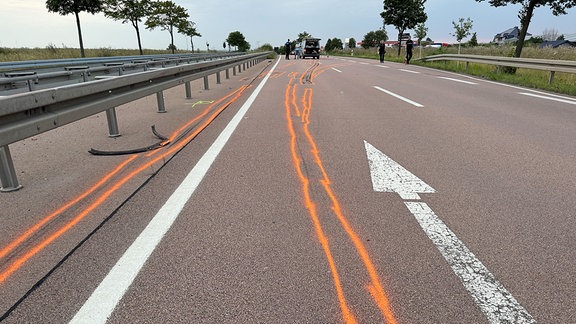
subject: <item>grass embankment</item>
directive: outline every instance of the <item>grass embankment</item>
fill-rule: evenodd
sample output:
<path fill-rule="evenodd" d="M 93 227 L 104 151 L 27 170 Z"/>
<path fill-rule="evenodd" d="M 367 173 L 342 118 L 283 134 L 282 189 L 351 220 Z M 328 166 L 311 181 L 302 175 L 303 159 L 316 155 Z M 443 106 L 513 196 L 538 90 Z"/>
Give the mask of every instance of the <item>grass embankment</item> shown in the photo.
<path fill-rule="evenodd" d="M 68 59 L 77 58 L 81 57 L 79 48 L 58 48 L 54 46 L 48 46 L 45 48 L 0 48 L 0 62 L 11 62 L 37 60 Z M 124 56 L 129 56 L 140 55 L 139 50 L 135 49 L 121 49 L 100 48 L 96 49 L 85 49 L 86 57 L 101 57 Z M 144 49 L 144 55 L 169 54 L 172 52 L 171 51 L 165 50 L 152 50 Z M 185 53 L 180 51 L 176 52 Z"/>
<path fill-rule="evenodd" d="M 484 64 L 470 63 L 466 71 L 466 64 L 451 61 L 437 62 L 421 62 L 418 58 L 440 54 L 458 54 L 458 47 L 438 48 L 414 48 L 412 64 L 418 65 L 471 75 L 485 79 L 537 89 L 576 96 L 576 74 L 556 72 L 552 84 L 549 84 L 550 72 L 528 69 L 517 69 L 516 74 L 510 74 L 499 71 L 496 66 Z M 560 48 L 556 49 L 546 48 L 524 47 L 522 54 L 522 58 L 550 59 L 576 61 L 576 48 Z M 511 57 L 514 50 L 513 46 L 479 46 L 471 48 L 461 47 L 461 53 L 478 55 Z M 356 48 L 353 53 L 355 57 L 378 59 L 377 49 L 368 49 Z M 405 53 L 403 52 L 398 56 L 397 48 L 389 48 L 386 54 L 386 60 L 396 62 L 403 62 Z M 348 49 L 340 51 L 333 52 L 334 55 L 350 56 L 352 52 Z"/>

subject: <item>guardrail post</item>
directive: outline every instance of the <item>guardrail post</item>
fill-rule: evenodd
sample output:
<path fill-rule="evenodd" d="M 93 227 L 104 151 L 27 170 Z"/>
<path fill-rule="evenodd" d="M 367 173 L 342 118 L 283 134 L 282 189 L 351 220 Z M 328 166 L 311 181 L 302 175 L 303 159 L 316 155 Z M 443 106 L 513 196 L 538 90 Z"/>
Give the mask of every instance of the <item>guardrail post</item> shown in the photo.
<path fill-rule="evenodd" d="M 208 76 L 205 76 L 204 79 L 204 88 L 205 90 L 209 90 L 209 87 Z"/>
<path fill-rule="evenodd" d="M 158 113 L 164 113 L 166 112 L 164 100 L 163 93 L 163 91 L 161 91 L 156 93 L 157 97 L 158 109 Z"/>
<path fill-rule="evenodd" d="M 229 70 L 227 67 L 225 74 L 226 79 L 230 79 L 230 75 Z"/>
<path fill-rule="evenodd" d="M 0 189 L 1 192 L 6 192 L 15 191 L 21 189 L 22 187 L 18 182 L 13 163 L 8 145 L 0 147 L 0 179 L 2 186 Z"/>
<path fill-rule="evenodd" d="M 115 107 L 106 110 L 106 114 L 108 123 L 109 133 L 109 137 L 118 137 L 120 136 L 117 119 Z"/>
<path fill-rule="evenodd" d="M 549 84 L 552 84 L 553 81 L 555 76 L 555 71 L 550 71 Z"/>
<path fill-rule="evenodd" d="M 233 66 L 233 76 L 236 76 L 236 66 Z"/>
<path fill-rule="evenodd" d="M 186 99 L 190 99 L 192 98 L 191 89 L 191 85 L 190 81 L 186 81 L 188 82 L 185 82 L 185 89 L 186 95 Z"/>
<path fill-rule="evenodd" d="M 221 74 L 219 70 L 216 74 L 217 84 L 221 84 Z"/>

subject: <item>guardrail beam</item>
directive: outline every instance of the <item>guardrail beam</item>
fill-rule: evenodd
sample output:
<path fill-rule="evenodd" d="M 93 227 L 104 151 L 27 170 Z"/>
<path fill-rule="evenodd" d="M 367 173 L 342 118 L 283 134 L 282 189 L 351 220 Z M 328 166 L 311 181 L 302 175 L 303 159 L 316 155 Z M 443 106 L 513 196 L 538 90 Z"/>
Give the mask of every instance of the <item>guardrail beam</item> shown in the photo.
<path fill-rule="evenodd" d="M 223 59 L 212 62 L 206 62 L 161 69 L 150 69 L 149 71 L 120 76 L 104 75 L 98 75 L 94 77 L 95 81 L 83 82 L 45 89 L 37 90 L 31 93 L 24 93 L 17 96 L 0 96 L 0 163 L 1 191 L 14 191 L 22 187 L 18 182 L 8 145 L 32 136 L 40 134 L 101 112 L 106 111 L 108 120 L 110 136 L 119 136 L 118 127 L 114 108 L 127 103 L 156 93 L 158 104 L 158 113 L 166 112 L 163 91 L 179 85 L 203 78 L 207 84 L 209 75 L 216 74 L 223 70 L 241 68 L 242 62 L 268 54 L 264 53 L 249 55 Z M 27 75 L 14 78 L 25 78 L 17 81 L 27 81 L 38 76 Z M 65 71 L 67 77 L 74 71 Z M 89 73 L 92 69 L 85 70 L 80 73 Z M 0 85 L 4 81 L 0 77 Z"/>

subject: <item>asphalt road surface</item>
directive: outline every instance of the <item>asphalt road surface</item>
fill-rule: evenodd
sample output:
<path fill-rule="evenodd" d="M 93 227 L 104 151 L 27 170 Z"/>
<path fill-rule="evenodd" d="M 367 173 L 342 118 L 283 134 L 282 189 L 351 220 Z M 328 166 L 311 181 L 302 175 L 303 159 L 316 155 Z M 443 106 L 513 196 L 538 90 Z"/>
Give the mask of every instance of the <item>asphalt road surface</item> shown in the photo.
<path fill-rule="evenodd" d="M 97 115 L 10 146 L 23 190 L 0 194 L 0 319 L 4 323 L 534 323 L 576 323 L 576 98 L 540 92 L 415 66 L 353 58 L 323 57 L 319 60 L 268 60 L 205 89 L 198 80 L 193 85 L 193 99 L 185 99 L 183 86 L 165 92 L 167 114 L 156 113 L 156 97 L 145 98 L 118 108 L 121 137 L 108 138 L 105 115 Z M 138 153 L 98 156 L 87 153 L 90 148 L 118 153 L 160 142 L 159 148 Z M 157 139 L 150 129 L 152 125 L 169 140 Z"/>

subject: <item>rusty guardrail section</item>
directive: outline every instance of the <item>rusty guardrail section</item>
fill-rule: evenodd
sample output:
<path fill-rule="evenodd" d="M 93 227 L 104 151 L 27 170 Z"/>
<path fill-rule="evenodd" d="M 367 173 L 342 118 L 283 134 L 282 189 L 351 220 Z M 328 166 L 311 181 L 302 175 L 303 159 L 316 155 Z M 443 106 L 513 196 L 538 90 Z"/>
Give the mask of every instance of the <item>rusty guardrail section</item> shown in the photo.
<path fill-rule="evenodd" d="M 422 61 L 455 61 L 466 62 L 466 71 L 468 68 L 468 63 L 477 63 L 493 65 L 497 66 L 498 68 L 505 67 L 513 67 L 549 71 L 550 73 L 549 83 L 553 82 L 555 72 L 559 72 L 576 73 L 576 61 L 539 59 L 522 58 L 491 56 L 473 55 L 453 54 L 440 54 L 421 58 Z"/>
<path fill-rule="evenodd" d="M 40 90 L 0 97 L 0 178 L 2 186 L 0 191 L 13 191 L 21 188 L 16 176 L 15 170 L 8 145 L 32 136 L 37 135 L 98 113 L 106 111 L 110 136 L 118 136 L 115 107 L 153 94 L 157 94 L 158 104 L 158 112 L 165 112 L 162 91 L 182 84 L 186 85 L 186 97 L 191 98 L 190 82 L 204 77 L 204 87 L 208 89 L 208 76 L 216 74 L 218 84 L 220 80 L 220 72 L 225 71 L 227 79 L 231 68 L 236 75 L 236 67 L 240 71 L 265 60 L 270 52 L 264 52 L 202 62 L 155 69 L 126 75 L 108 76 L 87 82 L 71 84 Z"/>

